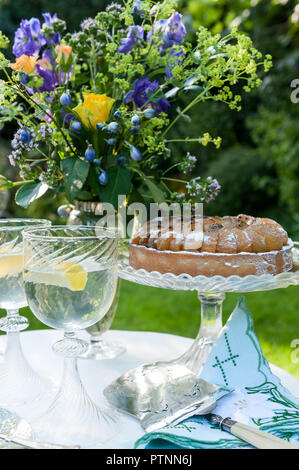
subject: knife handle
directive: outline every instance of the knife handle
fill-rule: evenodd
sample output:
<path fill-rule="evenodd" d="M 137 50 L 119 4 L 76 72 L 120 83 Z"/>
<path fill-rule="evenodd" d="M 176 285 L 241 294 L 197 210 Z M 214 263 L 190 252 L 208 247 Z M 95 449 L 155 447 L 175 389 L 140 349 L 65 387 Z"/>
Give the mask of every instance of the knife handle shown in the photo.
<path fill-rule="evenodd" d="M 296 446 L 282 439 L 260 430 L 247 425 L 236 422 L 230 427 L 230 432 L 235 436 L 249 443 L 255 447 L 261 449 L 295 449 L 299 450 L 299 447 Z"/>

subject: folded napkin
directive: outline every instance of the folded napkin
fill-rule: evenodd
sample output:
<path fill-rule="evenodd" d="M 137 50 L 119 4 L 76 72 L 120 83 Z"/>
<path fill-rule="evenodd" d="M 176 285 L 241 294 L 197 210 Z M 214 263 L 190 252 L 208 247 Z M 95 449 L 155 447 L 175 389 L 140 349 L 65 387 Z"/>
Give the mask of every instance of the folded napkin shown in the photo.
<path fill-rule="evenodd" d="M 253 329 L 253 322 L 252 317 L 245 304 L 244 298 L 240 298 L 236 307 L 217 340 L 200 377 L 212 383 L 233 388 L 234 392 L 220 399 L 213 413 L 250 425 L 299 445 L 299 398 L 294 397 L 287 389 L 283 387 L 279 379 L 271 371 L 268 363 L 263 355 L 258 341 Z M 166 427 L 154 432 L 146 434 L 136 442 L 135 447 L 142 448 L 183 448 L 187 449 L 198 448 L 237 448 L 252 447 L 243 441 L 211 424 L 202 416 L 195 416 L 178 425 Z"/>

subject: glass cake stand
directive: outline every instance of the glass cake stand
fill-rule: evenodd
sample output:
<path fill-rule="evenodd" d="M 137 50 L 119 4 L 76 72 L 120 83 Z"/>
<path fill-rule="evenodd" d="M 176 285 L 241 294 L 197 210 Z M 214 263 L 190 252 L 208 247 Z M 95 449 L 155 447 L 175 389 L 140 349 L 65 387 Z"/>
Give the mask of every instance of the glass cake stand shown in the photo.
<path fill-rule="evenodd" d="M 271 290 L 299 284 L 299 242 L 295 242 L 292 253 L 294 266 L 292 271 L 281 273 L 277 275 L 266 274 L 262 275 L 250 275 L 243 277 L 235 276 L 225 277 L 219 276 L 207 277 L 201 275 L 194 277 L 187 274 L 175 275 L 171 273 L 163 274 L 155 271 L 149 272 L 143 269 L 136 269 L 129 265 L 128 251 L 126 254 L 122 253 L 119 262 L 119 276 L 123 279 L 143 285 L 174 290 L 197 291 L 199 300 L 201 303 L 201 320 L 199 332 L 191 347 L 184 354 L 174 361 L 179 364 L 184 365 L 197 375 L 199 375 L 219 334 L 222 327 L 222 306 L 226 293 L 242 293 Z"/>

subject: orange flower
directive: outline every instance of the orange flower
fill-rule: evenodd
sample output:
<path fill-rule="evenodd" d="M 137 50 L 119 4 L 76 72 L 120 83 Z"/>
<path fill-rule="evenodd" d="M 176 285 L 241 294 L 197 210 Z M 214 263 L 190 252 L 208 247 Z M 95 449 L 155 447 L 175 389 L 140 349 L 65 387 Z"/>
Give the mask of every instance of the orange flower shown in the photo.
<path fill-rule="evenodd" d="M 72 52 L 72 47 L 70 46 L 65 45 L 59 46 L 60 45 L 56 46 L 56 49 L 58 53 L 56 60 L 57 64 L 58 62 L 59 64 L 62 59 L 63 56 L 64 58 L 64 62 L 68 62 L 67 61 Z"/>
<path fill-rule="evenodd" d="M 9 67 L 14 70 L 21 71 L 28 74 L 32 73 L 34 71 L 36 62 L 38 58 L 39 57 L 32 56 L 28 56 L 24 54 L 17 58 L 16 57 L 16 61 L 17 62 L 8 64 Z"/>
<path fill-rule="evenodd" d="M 100 95 L 92 93 L 83 93 L 84 103 L 77 106 L 73 109 L 79 116 L 84 126 L 88 128 L 96 129 L 96 124 L 105 122 L 108 118 L 112 107 L 115 101 L 115 100 L 105 95 Z"/>

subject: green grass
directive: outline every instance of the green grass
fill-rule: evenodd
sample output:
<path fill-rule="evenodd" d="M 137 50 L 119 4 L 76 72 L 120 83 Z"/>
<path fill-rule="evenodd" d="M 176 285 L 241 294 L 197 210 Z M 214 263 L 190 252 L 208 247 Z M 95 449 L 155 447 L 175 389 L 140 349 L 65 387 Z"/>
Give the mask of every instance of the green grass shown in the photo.
<path fill-rule="evenodd" d="M 118 311 L 113 323 L 113 329 L 153 331 L 170 333 L 194 338 L 197 334 L 200 323 L 200 306 L 195 292 L 170 291 L 161 289 L 146 287 L 123 281 Z M 299 290 L 295 287 L 272 291 L 246 294 L 245 298 L 247 305 L 253 316 L 256 334 L 260 342 L 265 356 L 267 360 L 281 367 L 299 378 L 299 364 L 292 363 L 291 358 L 292 349 L 290 345 L 293 339 L 299 338 Z M 224 321 L 226 321 L 236 304 L 239 294 L 228 294 L 224 303 Z M 24 309 L 24 313 L 30 318 L 30 329 L 46 328 L 30 313 L 29 309 Z"/>

